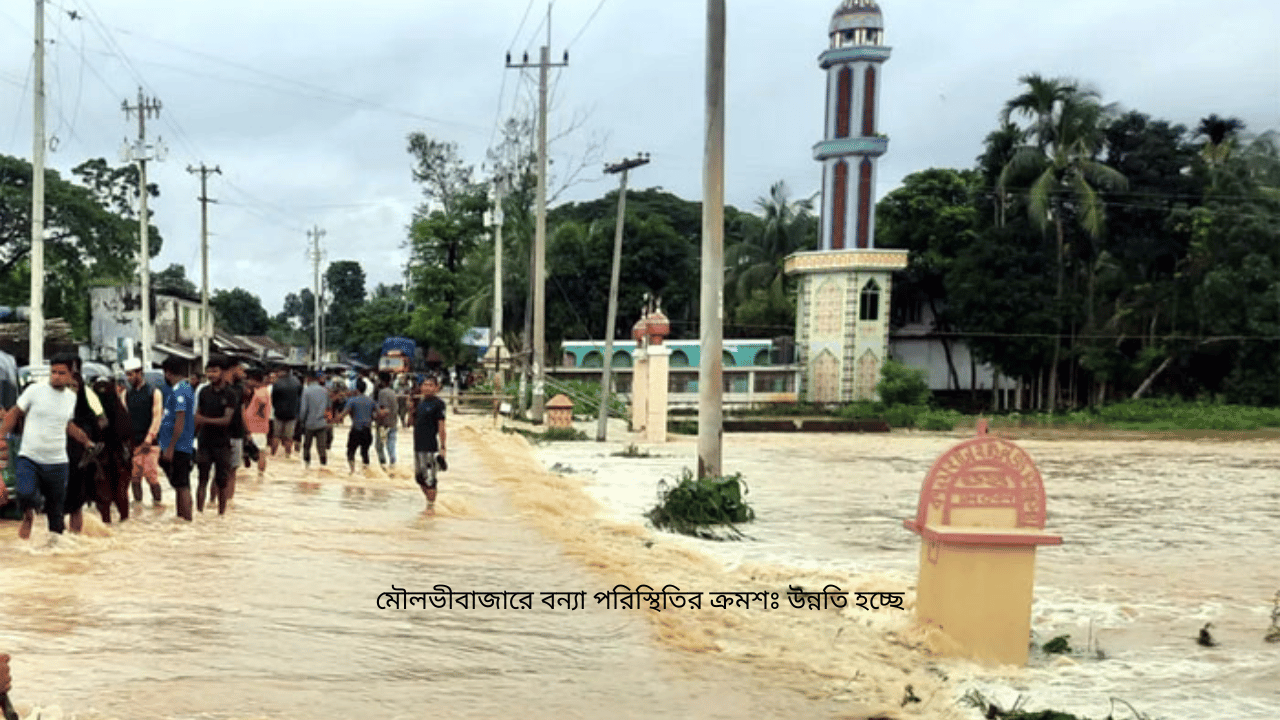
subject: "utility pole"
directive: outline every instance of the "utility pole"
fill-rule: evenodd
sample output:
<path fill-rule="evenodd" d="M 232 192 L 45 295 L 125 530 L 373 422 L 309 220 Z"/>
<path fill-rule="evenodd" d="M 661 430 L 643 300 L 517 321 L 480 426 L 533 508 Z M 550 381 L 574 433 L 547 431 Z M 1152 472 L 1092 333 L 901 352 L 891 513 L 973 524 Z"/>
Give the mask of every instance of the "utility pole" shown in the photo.
<path fill-rule="evenodd" d="M 43 306 L 44 286 L 45 138 L 44 31 L 44 0 L 35 0 L 34 97 L 33 136 L 31 237 L 31 269 L 29 311 L 29 342 L 28 363 L 36 373 L 42 372 L 45 329 Z"/>
<path fill-rule="evenodd" d="M 628 174 L 631 169 L 650 163 L 648 153 L 640 153 L 637 157 L 606 166 L 605 170 L 606 174 L 621 174 L 610 290 L 607 315 L 600 409 L 598 414 L 596 440 L 601 443 L 607 439 L 608 402 L 611 395 L 613 344 L 616 328 L 617 300 L 620 277 L 620 261 L 624 228 Z"/>
<path fill-rule="evenodd" d="M 701 277 L 698 453 L 698 478 L 722 476 L 723 402 L 723 384 L 722 350 L 723 344 L 724 204 L 725 65 L 725 34 L 726 0 L 707 0 L 706 115 Z"/>
<path fill-rule="evenodd" d="M 545 290 L 546 280 L 545 257 L 546 242 L 547 160 L 548 77 L 551 67 L 568 67 L 568 51 L 564 53 L 563 63 L 550 62 L 551 5 L 548 9 L 548 31 L 547 44 L 541 47 L 539 63 L 530 64 L 526 53 L 523 63 L 512 63 L 509 52 L 507 58 L 507 67 L 521 69 L 538 67 L 539 71 L 538 176 L 537 195 L 537 213 L 534 248 L 533 337 L 533 391 L 531 419 L 534 424 L 541 424 L 545 413 Z"/>
<path fill-rule="evenodd" d="M 213 324 L 209 308 L 208 245 L 208 204 L 217 201 L 207 196 L 207 179 L 210 173 L 222 174 L 219 166 L 209 168 L 202 163 L 198 168 L 188 165 L 187 172 L 200 175 L 201 187 L 201 195 L 197 198 L 201 203 L 201 249 L 202 271 L 200 349 L 202 365 L 207 368 L 208 363 Z"/>
<path fill-rule="evenodd" d="M 313 229 L 306 232 L 311 242 L 310 257 L 313 263 L 314 281 L 314 307 L 313 328 L 315 335 L 315 369 L 318 373 L 322 366 L 321 351 L 321 338 L 320 265 L 323 255 L 320 244 L 321 240 L 327 232 L 317 226 Z"/>
<path fill-rule="evenodd" d="M 495 373 L 494 378 L 495 393 L 501 395 L 503 391 L 503 381 L 501 365 L 501 356 L 504 343 L 502 338 L 503 320 L 503 228 L 505 217 L 503 204 L 506 182 L 506 176 L 500 176 L 495 182 L 495 207 L 494 211 L 495 243 L 494 268 L 494 294 L 491 335 L 494 352 Z"/>
<path fill-rule="evenodd" d="M 150 159 L 162 160 L 163 150 L 159 142 L 153 148 L 146 144 L 146 120 L 147 116 L 158 117 L 162 106 L 156 98 L 147 98 L 139 87 L 136 105 L 130 106 L 127 100 L 121 103 L 127 119 L 136 111 L 138 118 L 138 142 L 131 147 L 126 145 L 125 153 L 128 159 L 136 160 L 139 171 L 139 215 L 141 294 L 142 314 L 141 358 L 144 369 L 150 369 L 151 343 L 151 316 L 148 231 L 149 223 L 146 163 Z"/>

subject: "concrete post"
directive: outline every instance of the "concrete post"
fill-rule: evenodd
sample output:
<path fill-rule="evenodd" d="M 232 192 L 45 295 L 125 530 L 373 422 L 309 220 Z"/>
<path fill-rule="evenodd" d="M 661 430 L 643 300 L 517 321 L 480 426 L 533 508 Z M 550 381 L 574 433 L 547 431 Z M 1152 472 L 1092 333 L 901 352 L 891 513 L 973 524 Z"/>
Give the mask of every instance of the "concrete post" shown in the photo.
<path fill-rule="evenodd" d="M 648 383 L 647 406 L 646 440 L 651 443 L 665 443 L 667 438 L 667 426 L 670 348 L 663 345 L 651 345 L 647 352 L 647 379 Z"/>
<path fill-rule="evenodd" d="M 643 346 L 638 346 L 634 353 L 631 401 L 631 423 L 633 432 L 641 432 L 647 427 L 648 413 L 648 372 L 649 366 L 648 355 Z"/>

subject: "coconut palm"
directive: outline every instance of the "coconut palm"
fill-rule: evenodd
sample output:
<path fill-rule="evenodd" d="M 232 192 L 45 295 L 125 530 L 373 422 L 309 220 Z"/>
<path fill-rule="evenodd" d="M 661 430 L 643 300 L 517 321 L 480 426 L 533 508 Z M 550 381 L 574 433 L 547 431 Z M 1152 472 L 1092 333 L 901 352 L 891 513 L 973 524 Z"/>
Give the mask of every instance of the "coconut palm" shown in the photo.
<path fill-rule="evenodd" d="M 1051 222 L 1056 232 L 1057 281 L 1056 300 L 1061 303 L 1064 290 L 1065 214 L 1071 210 L 1088 236 L 1095 241 L 1101 237 L 1105 223 L 1105 205 L 1097 190 L 1119 190 L 1128 186 L 1123 175 L 1095 159 L 1103 141 L 1103 125 L 1108 111 L 1100 104 L 1097 91 L 1082 89 L 1074 82 L 1062 79 L 1047 80 L 1035 74 L 1021 78 L 1028 90 L 1007 103 L 1001 118 L 1007 120 L 1010 115 L 1021 114 L 1032 117 L 1025 138 L 1033 143 L 1020 146 L 999 176 L 998 191 L 1002 194 L 1013 184 L 1026 184 L 1028 213 L 1033 224 L 1044 230 Z M 1059 331 L 1050 372 L 1050 409 L 1057 409 L 1057 369 L 1061 348 L 1061 322 L 1059 318 Z"/>
<path fill-rule="evenodd" d="M 786 257 L 797 251 L 815 248 L 815 226 L 813 212 L 814 197 L 792 201 L 786 182 L 780 181 L 771 186 L 769 196 L 757 199 L 757 207 L 760 212 L 762 222 L 740 242 L 727 249 L 726 266 L 729 277 L 729 285 L 739 298 L 749 297 L 754 290 L 767 288 L 781 282 L 784 276 L 783 264 Z"/>

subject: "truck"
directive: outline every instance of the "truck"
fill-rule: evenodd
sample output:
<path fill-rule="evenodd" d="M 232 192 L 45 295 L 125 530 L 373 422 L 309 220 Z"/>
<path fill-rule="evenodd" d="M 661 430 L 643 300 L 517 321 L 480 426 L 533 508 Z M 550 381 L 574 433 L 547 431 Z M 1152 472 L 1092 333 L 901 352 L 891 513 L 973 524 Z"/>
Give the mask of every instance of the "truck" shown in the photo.
<path fill-rule="evenodd" d="M 383 342 L 380 357 L 378 363 L 378 373 L 396 374 L 410 371 L 416 348 L 416 342 L 412 339 L 400 337 L 388 337 Z"/>

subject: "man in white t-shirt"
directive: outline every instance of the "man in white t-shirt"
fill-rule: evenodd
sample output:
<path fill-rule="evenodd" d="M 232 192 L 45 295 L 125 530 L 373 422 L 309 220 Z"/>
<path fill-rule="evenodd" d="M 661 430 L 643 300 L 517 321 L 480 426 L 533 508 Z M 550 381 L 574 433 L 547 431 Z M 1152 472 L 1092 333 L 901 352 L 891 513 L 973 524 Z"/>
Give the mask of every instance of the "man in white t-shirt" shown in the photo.
<path fill-rule="evenodd" d="M 72 422 L 77 396 L 71 389 L 74 357 L 60 354 L 50 361 L 50 376 L 47 383 L 35 383 L 24 390 L 17 402 L 0 423 L 0 445 L 14 429 L 20 420 L 24 421 L 22 444 L 16 463 L 16 491 L 23 514 L 18 536 L 24 540 L 30 537 L 36 512 L 42 510 L 46 513 L 50 532 L 61 534 L 65 530 L 64 503 L 69 472 L 69 459 L 66 451 L 68 435 L 89 449 L 94 445 L 89 437 Z"/>

